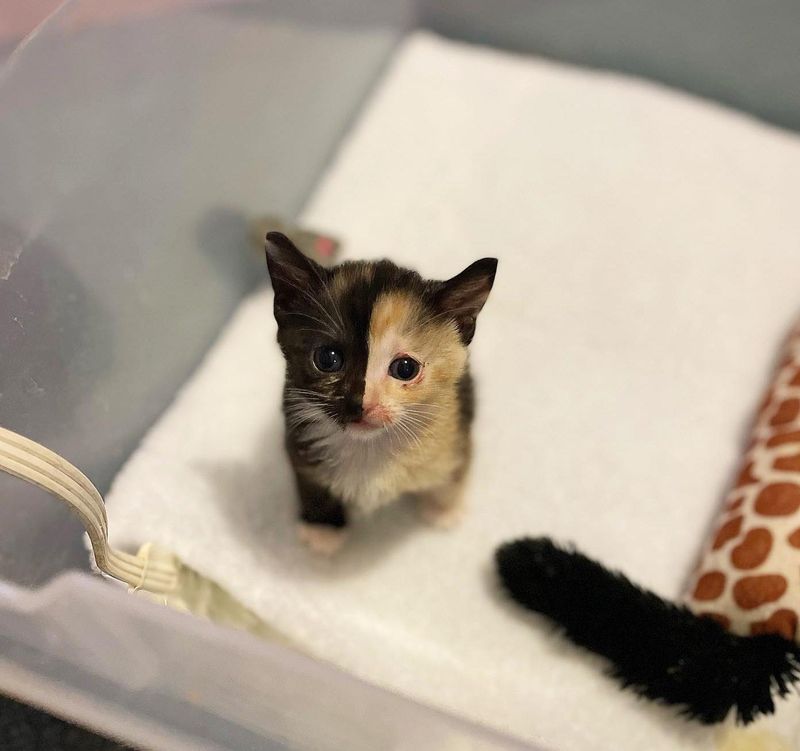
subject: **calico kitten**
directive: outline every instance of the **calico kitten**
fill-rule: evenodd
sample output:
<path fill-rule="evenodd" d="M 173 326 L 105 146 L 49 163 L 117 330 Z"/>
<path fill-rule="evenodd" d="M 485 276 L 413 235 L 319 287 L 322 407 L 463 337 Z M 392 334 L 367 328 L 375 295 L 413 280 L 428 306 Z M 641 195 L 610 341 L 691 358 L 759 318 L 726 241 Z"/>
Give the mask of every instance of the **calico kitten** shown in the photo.
<path fill-rule="evenodd" d="M 445 527 L 458 519 L 463 485 L 470 461 L 470 427 L 474 407 L 467 348 L 475 332 L 476 319 L 492 288 L 498 260 L 490 258 L 478 260 L 449 281 L 426 281 L 416 272 L 398 267 L 389 261 L 344 263 L 327 270 L 302 254 L 286 236 L 271 231 L 267 236 L 267 263 L 274 290 L 274 313 L 278 326 L 278 341 L 287 363 L 283 402 L 286 425 L 286 445 L 296 476 L 300 502 L 300 538 L 317 552 L 332 554 L 341 546 L 351 512 L 373 510 L 405 494 L 416 496 L 424 519 Z"/>

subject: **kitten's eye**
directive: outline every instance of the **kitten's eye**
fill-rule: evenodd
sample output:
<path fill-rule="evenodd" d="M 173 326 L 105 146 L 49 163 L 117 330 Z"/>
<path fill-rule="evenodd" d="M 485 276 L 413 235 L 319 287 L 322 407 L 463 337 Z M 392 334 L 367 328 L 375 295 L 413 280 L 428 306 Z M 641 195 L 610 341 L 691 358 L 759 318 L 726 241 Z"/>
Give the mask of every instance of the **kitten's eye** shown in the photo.
<path fill-rule="evenodd" d="M 342 352 L 338 349 L 329 345 L 318 347 L 313 353 L 313 361 L 315 366 L 319 371 L 328 373 L 340 371 L 343 367 L 344 359 Z"/>
<path fill-rule="evenodd" d="M 397 358 L 390 363 L 389 369 L 389 373 L 393 378 L 404 381 L 409 381 L 415 378 L 420 371 L 421 367 L 420 363 L 410 357 L 405 356 Z"/>

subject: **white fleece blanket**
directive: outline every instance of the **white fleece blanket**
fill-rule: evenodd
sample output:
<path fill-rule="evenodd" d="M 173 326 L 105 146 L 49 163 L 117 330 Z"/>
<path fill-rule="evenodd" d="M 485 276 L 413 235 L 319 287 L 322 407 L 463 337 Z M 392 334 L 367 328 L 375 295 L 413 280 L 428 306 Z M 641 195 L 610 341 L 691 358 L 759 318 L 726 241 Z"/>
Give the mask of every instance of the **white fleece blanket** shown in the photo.
<path fill-rule="evenodd" d="M 284 455 L 279 400 L 283 371 L 267 289 L 247 299 L 205 361 L 118 476 L 108 500 L 112 542 L 129 547 L 156 540 L 223 586 L 308 650 L 365 678 L 551 748 L 569 751 L 713 748 L 715 732 L 676 719 L 673 711 L 639 702 L 602 675 L 602 661 L 575 650 L 538 618 L 525 616 L 496 596 L 491 559 L 496 544 L 524 534 L 546 534 L 569 541 L 666 596 L 677 598 L 739 455 L 741 438 L 784 333 L 800 307 L 800 139 L 703 101 L 632 79 L 453 43 L 420 33 L 407 39 L 317 190 L 302 218 L 343 237 L 348 258 L 389 257 L 434 278 L 450 276 L 481 255 L 500 257 L 496 286 L 478 322 L 472 355 L 478 386 L 476 455 L 465 522 L 451 533 L 428 529 L 400 504 L 359 525 L 345 551 L 332 562 L 316 560 L 294 539 L 294 489 Z"/>

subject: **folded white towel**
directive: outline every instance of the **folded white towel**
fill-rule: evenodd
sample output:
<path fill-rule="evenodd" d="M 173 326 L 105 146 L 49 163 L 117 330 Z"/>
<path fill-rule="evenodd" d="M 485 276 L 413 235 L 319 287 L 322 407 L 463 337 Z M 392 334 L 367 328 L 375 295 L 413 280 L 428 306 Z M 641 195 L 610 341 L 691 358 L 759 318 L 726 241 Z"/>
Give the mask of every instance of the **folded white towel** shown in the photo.
<path fill-rule="evenodd" d="M 294 491 L 283 448 L 279 400 L 283 372 L 267 289 L 247 299 L 202 366 L 121 472 L 108 499 L 112 542 L 133 547 L 152 539 L 217 581 L 296 642 L 359 675 L 549 747 L 568 751 L 712 748 L 714 732 L 676 719 L 673 711 L 638 702 L 602 675 L 601 662 L 569 646 L 539 619 L 521 614 L 496 595 L 491 560 L 496 544 L 522 534 L 547 534 L 577 543 L 583 550 L 669 597 L 678 596 L 739 454 L 740 442 L 783 334 L 800 308 L 800 139 L 718 107 L 641 81 L 448 42 L 417 33 L 405 43 L 323 181 L 303 218 L 344 238 L 348 258 L 390 257 L 432 277 L 448 277 L 482 255 L 500 257 L 497 281 L 471 345 L 478 388 L 476 455 L 468 497 L 470 510 L 462 526 L 447 534 L 423 527 L 405 505 L 388 508 L 360 526 L 342 554 L 331 562 L 316 560 L 295 541 Z"/>

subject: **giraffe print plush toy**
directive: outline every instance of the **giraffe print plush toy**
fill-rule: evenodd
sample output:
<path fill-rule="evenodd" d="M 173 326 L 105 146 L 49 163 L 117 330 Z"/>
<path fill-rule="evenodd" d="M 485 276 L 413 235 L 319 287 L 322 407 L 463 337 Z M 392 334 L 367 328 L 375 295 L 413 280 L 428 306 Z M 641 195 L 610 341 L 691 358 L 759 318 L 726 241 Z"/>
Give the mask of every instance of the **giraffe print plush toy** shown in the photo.
<path fill-rule="evenodd" d="M 668 602 L 578 552 L 560 547 L 547 538 L 527 538 L 502 545 L 495 556 L 503 586 L 517 602 L 554 620 L 574 643 L 609 658 L 619 681 L 649 699 L 680 706 L 685 714 L 706 723 L 720 722 L 734 709 L 738 720 L 747 724 L 760 714 L 774 713 L 774 695 L 785 696 L 800 678 L 800 650 L 798 628 L 800 609 L 800 324 L 790 333 L 775 377 L 758 411 L 738 477 L 702 554 L 683 606 Z"/>
<path fill-rule="evenodd" d="M 744 635 L 776 633 L 792 640 L 797 639 L 798 616 L 800 612 L 800 329 L 799 325 L 788 339 L 785 356 L 757 416 L 738 480 L 726 499 L 719 524 L 707 547 L 686 602 L 693 611 L 713 617 L 734 633 Z"/>

